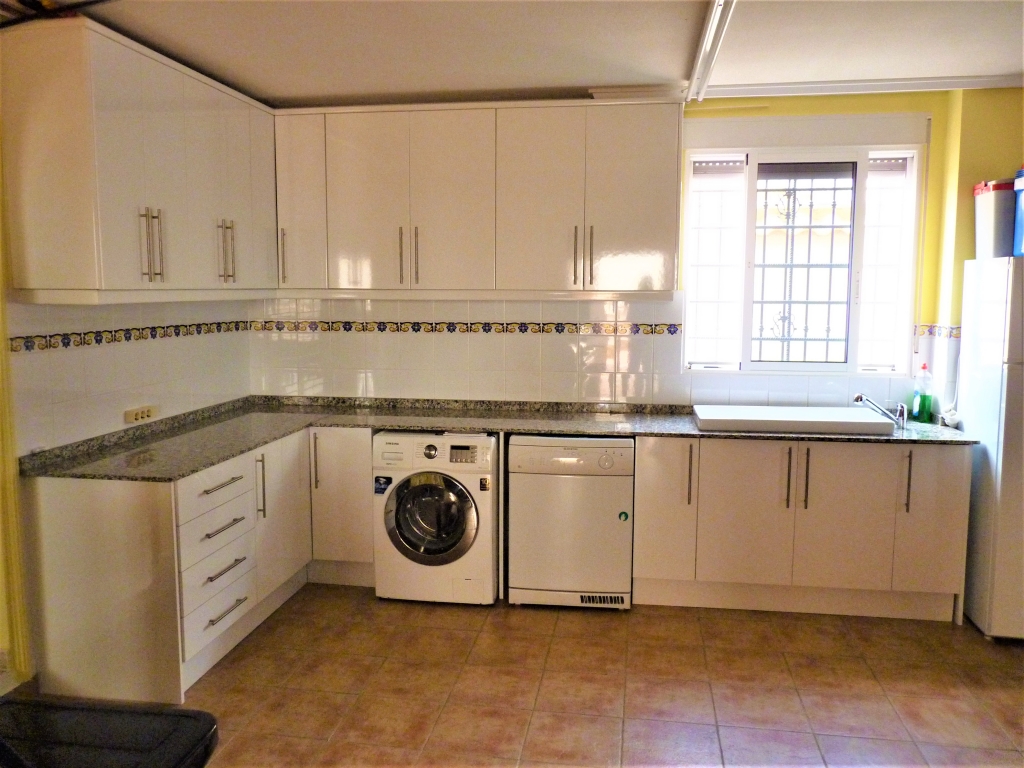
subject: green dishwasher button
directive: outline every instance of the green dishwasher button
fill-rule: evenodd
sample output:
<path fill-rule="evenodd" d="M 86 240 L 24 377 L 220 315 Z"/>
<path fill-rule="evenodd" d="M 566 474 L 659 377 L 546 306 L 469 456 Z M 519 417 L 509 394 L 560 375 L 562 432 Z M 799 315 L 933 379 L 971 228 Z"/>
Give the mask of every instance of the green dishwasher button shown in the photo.
<path fill-rule="evenodd" d="M 628 513 L 624 511 L 623 511 L 619 513 L 619 519 L 623 521 L 627 521 L 629 517 Z"/>

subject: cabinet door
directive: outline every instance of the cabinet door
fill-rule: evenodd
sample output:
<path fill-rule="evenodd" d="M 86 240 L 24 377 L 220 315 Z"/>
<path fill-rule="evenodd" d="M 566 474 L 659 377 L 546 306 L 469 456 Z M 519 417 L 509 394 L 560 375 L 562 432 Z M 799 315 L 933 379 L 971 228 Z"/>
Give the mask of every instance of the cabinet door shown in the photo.
<path fill-rule="evenodd" d="M 642 105 L 612 105 L 587 107 L 586 158 L 586 288 L 600 290 L 671 290 L 676 287 L 675 270 L 679 231 L 680 163 L 679 104 L 646 104 Z"/>
<path fill-rule="evenodd" d="M 237 266 L 237 286 L 244 288 L 275 288 L 278 283 L 277 250 L 277 218 L 274 116 L 260 109 L 249 107 L 250 175 L 252 210 L 251 237 L 249 241 L 249 251 Z"/>
<path fill-rule="evenodd" d="M 545 108 L 502 109 L 497 112 L 496 218 L 496 285 L 497 289 L 562 290 L 583 289 L 582 261 L 586 162 L 586 107 Z"/>
<path fill-rule="evenodd" d="M 325 130 L 324 115 L 278 115 L 275 120 L 279 241 L 279 277 L 281 288 L 327 288 L 326 162 L 325 157 Z"/>
<path fill-rule="evenodd" d="M 373 562 L 373 484 L 371 430 L 364 428 L 321 428 L 310 430 L 310 448 L 313 458 L 312 491 L 313 538 L 313 558 L 319 560 Z"/>
<path fill-rule="evenodd" d="M 243 274 L 251 271 L 251 255 L 253 239 L 252 222 L 252 196 L 250 146 L 250 107 L 245 103 L 226 94 L 222 94 L 224 98 L 222 111 L 225 135 L 225 152 L 222 167 L 224 193 L 221 214 L 229 227 L 224 238 L 224 247 L 229 277 L 225 279 L 226 286 L 245 287 L 245 281 L 240 279 Z"/>
<path fill-rule="evenodd" d="M 769 440 L 700 439 L 700 453 L 696 575 L 698 581 L 790 585 L 792 578 L 794 517 L 796 501 L 795 475 L 797 447 L 795 443 Z"/>
<path fill-rule="evenodd" d="M 892 590 L 954 594 L 962 593 L 965 569 L 971 469 L 970 447 L 942 445 L 917 445 L 910 448 L 900 447 L 903 460 L 901 484 L 896 519 L 892 582 Z"/>
<path fill-rule="evenodd" d="M 633 578 L 694 580 L 696 561 L 698 480 L 700 452 L 700 441 L 695 438 L 671 438 L 637 437 L 636 444 L 633 560 Z"/>
<path fill-rule="evenodd" d="M 409 114 L 402 112 L 327 114 L 326 127 L 328 245 L 328 279 L 330 288 L 367 288 L 390 289 L 411 287 L 413 278 L 410 272 L 412 236 L 409 226 Z"/>
<path fill-rule="evenodd" d="M 797 478 L 798 498 L 794 544 L 793 584 L 802 586 L 886 590 L 891 588 L 893 542 L 900 461 L 899 447 L 893 445 L 806 442 L 800 444 Z"/>
<path fill-rule="evenodd" d="M 311 560 L 310 492 L 309 487 L 309 457 L 306 431 L 304 430 L 274 442 L 254 452 L 256 459 L 262 461 L 261 473 L 258 478 L 257 537 L 257 598 L 261 601 Z"/>
<path fill-rule="evenodd" d="M 414 112 L 410 114 L 410 206 L 413 231 L 413 287 L 427 289 L 494 289 L 495 230 L 495 109 L 469 109 Z"/>
<path fill-rule="evenodd" d="M 186 137 L 187 226 L 184 255 L 186 268 L 184 283 L 188 288 L 218 288 L 224 286 L 225 260 L 223 249 L 224 241 L 220 224 L 224 217 L 225 179 L 224 168 L 227 145 L 224 102 L 228 97 L 216 88 L 187 76 L 184 83 L 184 93 Z"/>

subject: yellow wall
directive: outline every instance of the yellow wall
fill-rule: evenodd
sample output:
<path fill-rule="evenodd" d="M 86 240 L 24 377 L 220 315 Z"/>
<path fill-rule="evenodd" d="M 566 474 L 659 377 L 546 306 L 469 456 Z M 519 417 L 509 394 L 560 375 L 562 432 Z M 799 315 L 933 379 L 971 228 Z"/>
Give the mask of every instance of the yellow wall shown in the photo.
<path fill-rule="evenodd" d="M 1020 167 L 1024 143 L 1022 134 L 1022 89 L 968 90 L 856 95 L 710 99 L 687 105 L 683 113 L 687 119 L 704 117 L 750 117 L 921 112 L 931 115 L 932 123 L 928 163 L 927 208 L 924 219 L 920 308 L 921 323 L 959 324 L 963 259 L 973 257 L 973 184 L 982 179 L 1011 175 L 1014 167 Z M 1004 171 L 991 170 L 1007 164 Z"/>

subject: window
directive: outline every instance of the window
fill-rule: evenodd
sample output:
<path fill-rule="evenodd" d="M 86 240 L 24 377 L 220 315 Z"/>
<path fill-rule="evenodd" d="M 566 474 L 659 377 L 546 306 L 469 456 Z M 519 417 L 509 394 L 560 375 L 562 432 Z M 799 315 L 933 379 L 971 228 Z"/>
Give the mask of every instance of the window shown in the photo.
<path fill-rule="evenodd" d="M 690 157 L 684 224 L 684 252 L 686 302 L 685 361 L 690 368 L 905 372 L 909 366 L 912 333 L 915 220 L 914 150 L 835 150 L 784 153 L 761 151 L 738 154 L 694 154 Z"/>

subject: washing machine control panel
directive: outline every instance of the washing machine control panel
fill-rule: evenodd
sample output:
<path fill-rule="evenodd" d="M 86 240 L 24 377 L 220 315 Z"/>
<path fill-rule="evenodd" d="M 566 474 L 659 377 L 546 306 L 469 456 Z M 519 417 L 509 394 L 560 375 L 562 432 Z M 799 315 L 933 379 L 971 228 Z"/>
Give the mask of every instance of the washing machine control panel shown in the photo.
<path fill-rule="evenodd" d="M 467 469 L 489 471 L 495 458 L 495 439 L 488 436 L 478 435 L 449 435 L 386 433 L 378 433 L 373 440 L 373 467 L 384 469 L 412 469 L 427 468 L 442 471 L 446 469 Z"/>

